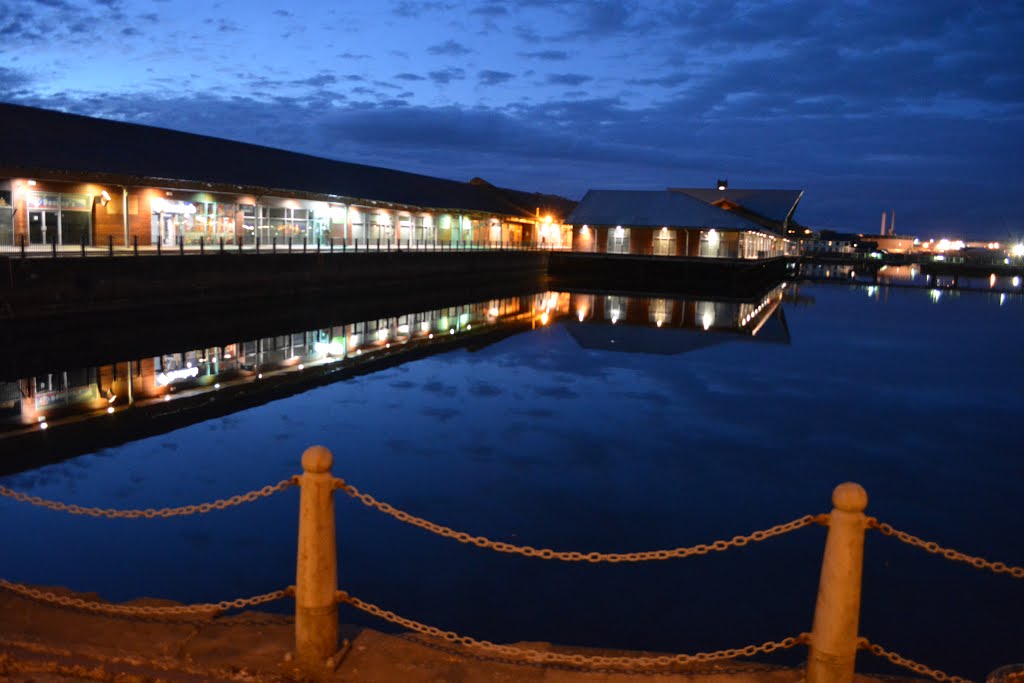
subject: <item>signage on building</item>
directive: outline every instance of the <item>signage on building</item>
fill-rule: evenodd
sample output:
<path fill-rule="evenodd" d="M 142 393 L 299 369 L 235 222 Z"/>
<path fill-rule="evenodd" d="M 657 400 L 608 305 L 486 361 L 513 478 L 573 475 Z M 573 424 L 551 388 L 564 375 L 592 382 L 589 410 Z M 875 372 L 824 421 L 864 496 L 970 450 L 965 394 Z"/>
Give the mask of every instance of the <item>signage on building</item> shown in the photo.
<path fill-rule="evenodd" d="M 153 213 L 188 214 L 195 214 L 197 210 L 195 205 L 189 202 L 168 200 L 158 198 L 154 198 L 151 202 L 151 209 Z"/>
<path fill-rule="evenodd" d="M 95 385 L 91 385 L 83 387 L 76 387 L 67 389 L 62 391 L 46 392 L 37 393 L 35 397 L 35 405 L 37 409 L 47 408 L 57 405 L 67 405 L 92 401 L 98 397 L 98 391 Z"/>

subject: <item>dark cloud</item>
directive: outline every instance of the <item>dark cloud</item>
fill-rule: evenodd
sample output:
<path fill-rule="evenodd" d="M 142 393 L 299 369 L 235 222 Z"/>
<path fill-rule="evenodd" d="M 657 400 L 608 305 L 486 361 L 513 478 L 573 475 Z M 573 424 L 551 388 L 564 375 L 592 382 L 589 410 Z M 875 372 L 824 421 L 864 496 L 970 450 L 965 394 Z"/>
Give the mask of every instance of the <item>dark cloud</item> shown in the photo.
<path fill-rule="evenodd" d="M 448 68 L 438 71 L 432 71 L 428 73 L 429 78 L 436 83 L 441 84 L 447 84 L 454 80 L 461 80 L 465 79 L 465 71 L 460 68 Z"/>
<path fill-rule="evenodd" d="M 411 73 L 400 73 L 394 76 L 397 80 L 413 81 L 419 81 L 426 80 L 426 78 L 420 75 Z"/>
<path fill-rule="evenodd" d="M 25 74 L 17 70 L 0 66 L 0 91 L 6 93 L 17 92 L 29 85 L 31 79 Z"/>
<path fill-rule="evenodd" d="M 479 72 L 478 77 L 481 84 L 486 85 L 498 85 L 506 82 L 514 78 L 514 74 L 502 71 L 484 70 Z"/>
<path fill-rule="evenodd" d="M 473 8 L 470 12 L 473 14 L 493 18 L 504 16 L 508 15 L 508 9 L 503 5 L 495 3 L 489 3 Z"/>
<path fill-rule="evenodd" d="M 549 74 L 545 79 L 548 84 L 559 85 L 578 86 L 589 81 L 593 80 L 592 77 L 580 74 Z"/>
<path fill-rule="evenodd" d="M 541 50 L 543 51 L 525 52 L 519 53 L 520 56 L 528 58 L 552 61 L 563 61 L 568 59 L 568 53 L 561 50 Z"/>
<path fill-rule="evenodd" d="M 470 53 L 472 51 L 453 40 L 450 39 L 444 42 L 428 47 L 427 52 L 436 56 L 462 56 Z"/>
<path fill-rule="evenodd" d="M 691 78 L 689 74 L 682 72 L 676 72 L 660 76 L 644 78 L 629 79 L 625 82 L 632 85 L 639 85 L 644 86 L 655 85 L 663 87 L 675 87 L 687 82 Z"/>
<path fill-rule="evenodd" d="M 452 10 L 455 6 L 449 3 L 433 1 L 424 1 L 402 0 L 396 3 L 392 10 L 395 15 L 405 18 L 415 18 L 427 13 L 443 13 Z"/>
<path fill-rule="evenodd" d="M 297 85 L 305 85 L 320 88 L 337 83 L 338 79 L 335 75 L 327 73 L 321 73 L 304 79 L 291 81 L 292 84 Z"/>

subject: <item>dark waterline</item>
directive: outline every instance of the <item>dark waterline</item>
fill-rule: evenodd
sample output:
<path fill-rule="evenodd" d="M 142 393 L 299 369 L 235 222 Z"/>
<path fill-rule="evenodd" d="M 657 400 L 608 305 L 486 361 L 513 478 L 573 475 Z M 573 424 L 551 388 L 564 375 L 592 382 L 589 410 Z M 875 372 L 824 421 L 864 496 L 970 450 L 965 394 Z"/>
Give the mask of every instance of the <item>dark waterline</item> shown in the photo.
<path fill-rule="evenodd" d="M 2 479 L 10 487 L 86 505 L 148 507 L 212 499 L 264 485 L 294 473 L 303 447 L 321 442 L 335 451 L 335 473 L 384 500 L 440 523 L 505 540 L 566 549 L 637 550 L 701 543 L 827 510 L 831 488 L 843 479 L 861 482 L 870 493 L 869 513 L 931 540 L 1017 565 L 1024 564 L 1020 450 L 1022 299 L 865 286 L 806 285 L 770 314 L 774 343 L 702 325 L 686 329 L 658 326 L 649 301 L 646 324 L 609 320 L 616 301 L 596 296 L 581 324 L 576 297 L 557 302 L 549 323 L 472 351 L 463 349 L 427 357 L 163 434 Z M 809 631 L 824 531 L 818 527 L 724 554 L 680 561 L 628 566 L 561 565 L 490 553 L 438 539 L 345 501 L 338 500 L 340 581 L 355 594 L 412 618 L 496 641 L 534 640 L 674 651 L 729 648 Z M 267 501 L 199 518 L 139 522 L 78 519 L 0 501 L 7 548 L 0 577 L 39 584 L 59 584 L 121 600 L 145 594 L 197 602 L 264 592 L 293 582 L 296 496 L 290 491 Z M 893 649 L 949 672 L 978 678 L 1000 665 L 1024 659 L 1023 595 L 1018 581 L 970 570 L 872 534 L 867 545 L 861 633 Z M 347 621 L 371 623 L 346 610 Z"/>

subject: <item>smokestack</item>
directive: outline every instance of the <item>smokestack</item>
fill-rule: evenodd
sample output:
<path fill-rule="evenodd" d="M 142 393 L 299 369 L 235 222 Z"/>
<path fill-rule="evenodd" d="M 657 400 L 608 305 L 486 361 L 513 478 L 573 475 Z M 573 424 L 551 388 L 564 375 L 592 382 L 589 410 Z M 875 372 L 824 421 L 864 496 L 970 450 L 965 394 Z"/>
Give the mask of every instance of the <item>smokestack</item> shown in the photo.
<path fill-rule="evenodd" d="M 895 235 L 895 210 L 893 210 L 889 228 L 890 230 L 890 235 Z"/>
<path fill-rule="evenodd" d="M 882 212 L 881 222 L 880 235 L 882 236 L 886 236 L 886 221 L 887 215 L 885 211 Z"/>

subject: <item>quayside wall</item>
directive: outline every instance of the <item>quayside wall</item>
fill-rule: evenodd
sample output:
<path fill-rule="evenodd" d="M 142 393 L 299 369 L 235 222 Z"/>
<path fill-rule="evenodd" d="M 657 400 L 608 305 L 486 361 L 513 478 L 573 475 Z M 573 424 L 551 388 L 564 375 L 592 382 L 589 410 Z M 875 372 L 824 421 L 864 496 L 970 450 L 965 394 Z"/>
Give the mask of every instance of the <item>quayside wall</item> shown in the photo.
<path fill-rule="evenodd" d="M 277 254 L 238 254 L 230 252 L 200 255 L 126 256 L 75 258 L 0 258 L 0 319 L 23 319 L 74 315 L 78 313 L 142 309 L 152 312 L 166 306 L 190 305 L 207 307 L 218 302 L 241 302 L 287 296 L 303 300 L 339 289 L 351 293 L 365 292 L 413 291 L 426 285 L 433 287 L 470 286 L 494 281 L 499 276 L 519 278 L 546 273 L 547 252 L 497 251 L 468 251 Z"/>

